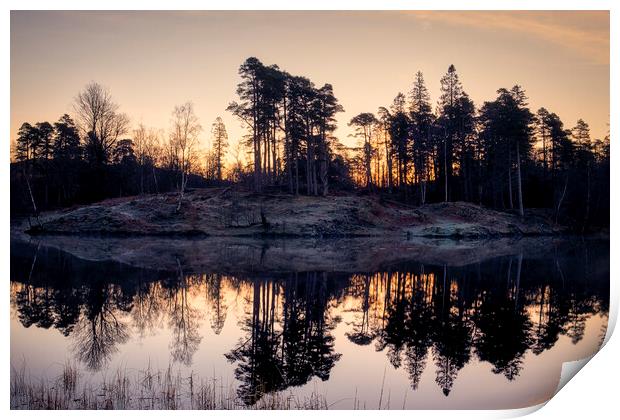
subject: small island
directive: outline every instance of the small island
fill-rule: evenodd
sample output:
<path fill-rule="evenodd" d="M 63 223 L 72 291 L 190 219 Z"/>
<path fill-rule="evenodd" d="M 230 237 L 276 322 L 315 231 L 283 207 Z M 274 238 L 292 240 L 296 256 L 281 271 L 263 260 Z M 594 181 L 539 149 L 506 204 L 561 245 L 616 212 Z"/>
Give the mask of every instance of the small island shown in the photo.
<path fill-rule="evenodd" d="M 258 194 L 247 191 L 237 191 L 228 187 L 190 190 L 186 192 L 181 210 L 177 211 L 177 194 L 173 193 L 104 200 L 99 203 L 67 210 L 46 213 L 40 216 L 41 225 L 34 225 L 26 231 L 31 234 L 50 234 L 144 236 L 291 238 L 393 237 L 400 239 L 416 237 L 467 239 L 567 234 L 568 228 L 554 224 L 547 211 L 527 211 L 527 217 L 521 218 L 515 213 L 498 211 L 463 202 L 437 203 L 415 207 L 376 196 L 349 194 L 331 195 L 327 197 L 302 196 L 292 197 L 286 194 Z"/>
<path fill-rule="evenodd" d="M 211 125 L 208 148 L 204 148 L 204 131 L 192 101 L 174 107 L 168 132 L 140 124 L 131 132 L 129 116 L 121 112 L 108 89 L 93 81 L 74 97 L 74 117 L 65 114 L 56 122 L 23 123 L 14 144 L 11 168 L 12 217 L 23 221 L 19 228 L 31 234 L 95 234 L 102 235 L 299 237 L 316 238 L 369 236 L 479 238 L 601 232 L 609 228 L 609 138 L 592 140 L 588 124 L 581 119 L 568 131 L 556 114 L 543 108 L 532 114 L 524 88 L 519 85 L 497 90 L 497 97 L 477 107 L 465 91 L 453 64 L 440 81 L 440 95 L 435 112 L 422 72 L 416 72 L 408 94 L 398 93 L 390 106 L 379 108 L 377 113 L 361 112 L 348 120 L 349 136 L 357 140 L 357 145 L 346 145 L 335 136 L 339 114 L 344 112 L 330 83 L 319 87 L 305 77 L 292 75 L 274 65 L 266 65 L 253 56 L 241 63 L 235 100 L 226 108 L 246 132 L 231 152 L 227 129 L 221 116 Z"/>

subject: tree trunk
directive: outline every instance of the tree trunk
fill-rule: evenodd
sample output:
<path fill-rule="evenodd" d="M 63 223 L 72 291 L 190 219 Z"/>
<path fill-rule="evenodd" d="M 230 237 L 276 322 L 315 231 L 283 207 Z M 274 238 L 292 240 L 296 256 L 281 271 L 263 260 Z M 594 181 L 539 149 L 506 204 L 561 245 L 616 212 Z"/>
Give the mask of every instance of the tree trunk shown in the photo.
<path fill-rule="evenodd" d="M 289 190 L 292 195 L 294 193 L 293 184 L 293 156 L 292 143 L 289 137 L 288 123 L 287 116 L 287 106 L 286 95 L 283 100 L 283 106 L 284 136 L 284 149 L 286 156 L 285 168 L 288 176 Z"/>
<path fill-rule="evenodd" d="M 140 195 L 143 195 L 144 193 L 144 164 L 142 161 L 140 164 Z"/>
<path fill-rule="evenodd" d="M 295 149 L 294 153 L 295 173 L 295 195 L 299 195 L 299 158 L 296 150 Z"/>
<path fill-rule="evenodd" d="M 508 156 L 508 181 L 509 203 L 509 207 L 511 210 L 514 208 L 513 201 L 512 180 L 512 169 L 511 152 L 510 147 L 509 145 Z"/>
<path fill-rule="evenodd" d="M 546 182 L 547 178 L 548 167 L 547 160 L 547 147 L 546 136 L 543 128 L 542 138 L 543 146 L 543 178 Z"/>
<path fill-rule="evenodd" d="M 559 200 L 556 208 L 555 221 L 556 225 L 558 223 L 558 219 L 561 206 L 562 203 L 565 196 L 568 184 L 568 173 L 567 173 L 562 195 L 561 196 Z"/>
<path fill-rule="evenodd" d="M 515 311 L 516 313 L 518 306 L 520 285 L 522 266 L 523 254 L 521 251 L 518 257 L 518 259 L 517 272 L 515 290 Z"/>
<path fill-rule="evenodd" d="M 263 134 L 264 139 L 263 158 L 263 165 L 265 177 L 265 181 L 269 184 L 271 174 L 270 159 L 270 143 L 269 128 Z"/>
<path fill-rule="evenodd" d="M 519 214 L 522 219 L 524 216 L 523 198 L 522 191 L 522 186 L 521 167 L 519 147 L 519 143 L 516 144 L 517 172 L 517 180 L 518 194 L 519 210 Z"/>
<path fill-rule="evenodd" d="M 444 166 L 444 202 L 448 202 L 448 182 L 447 161 L 447 139 L 445 135 L 444 138 L 443 150 Z"/>
<path fill-rule="evenodd" d="M 158 185 L 155 168 L 155 165 L 152 165 L 152 173 L 154 181 L 155 191 L 156 195 L 157 194 L 159 193 L 158 189 Z"/>
<path fill-rule="evenodd" d="M 285 139 L 285 141 L 288 145 L 287 156 L 286 168 L 288 179 L 289 191 L 292 195 L 294 193 L 293 184 L 293 170 L 292 153 L 290 149 L 292 145 L 288 144 L 288 140 Z"/>
<path fill-rule="evenodd" d="M 311 196 L 312 192 L 312 188 L 311 167 L 311 159 L 312 161 L 311 154 L 311 144 L 309 139 L 309 137 L 307 141 L 306 160 L 306 194 Z"/>
<path fill-rule="evenodd" d="M 321 192 L 322 196 L 326 196 L 328 192 L 328 172 L 329 160 L 327 144 L 325 132 L 323 131 L 321 135 L 322 141 L 321 141 L 319 161 L 319 176 L 322 186 L 322 190 Z"/>
<path fill-rule="evenodd" d="M 314 154 L 314 152 L 312 158 L 311 172 L 313 191 L 313 195 L 317 196 L 318 194 L 317 170 L 316 166 L 316 162 Z"/>
<path fill-rule="evenodd" d="M 371 186 L 372 185 L 371 170 L 371 148 L 369 135 L 366 139 L 365 144 L 366 174 L 366 186 L 369 190 Z"/>
<path fill-rule="evenodd" d="M 186 177 L 185 172 L 183 169 L 181 176 L 181 183 L 180 187 L 178 203 L 176 209 L 177 214 L 180 211 L 182 202 L 184 195 L 185 186 L 186 182 Z"/>
<path fill-rule="evenodd" d="M 327 196 L 328 192 L 328 166 L 325 158 L 322 158 L 319 163 L 320 179 L 321 179 L 322 189 L 322 194 L 323 196 Z"/>
<path fill-rule="evenodd" d="M 387 186 L 390 192 L 391 192 L 392 184 L 392 158 L 390 153 L 388 139 L 387 140 L 387 135 L 384 135 L 384 140 L 386 148 L 386 155 L 387 177 Z"/>
<path fill-rule="evenodd" d="M 273 173 L 272 178 L 274 183 L 275 183 L 278 177 L 279 173 L 278 174 L 279 170 L 277 163 L 277 155 L 276 132 L 276 125 L 274 121 L 272 128 L 272 165 Z"/>
<path fill-rule="evenodd" d="M 260 162 L 261 158 L 260 155 L 260 151 L 259 140 L 255 136 L 254 143 L 254 185 L 255 191 L 260 192 L 261 188 L 261 166 Z"/>
<path fill-rule="evenodd" d="M 43 227 L 40 221 L 37 208 L 29 179 L 28 175 L 26 173 L 25 168 L 23 171 L 23 175 L 26 181 L 27 186 L 29 194 L 33 208 L 33 213 L 36 219 L 39 226 L 39 227 Z"/>
<path fill-rule="evenodd" d="M 590 210 L 590 164 L 588 161 L 587 166 L 586 188 L 586 205 L 583 225 L 582 228 L 582 234 L 586 230 L 588 222 Z"/>

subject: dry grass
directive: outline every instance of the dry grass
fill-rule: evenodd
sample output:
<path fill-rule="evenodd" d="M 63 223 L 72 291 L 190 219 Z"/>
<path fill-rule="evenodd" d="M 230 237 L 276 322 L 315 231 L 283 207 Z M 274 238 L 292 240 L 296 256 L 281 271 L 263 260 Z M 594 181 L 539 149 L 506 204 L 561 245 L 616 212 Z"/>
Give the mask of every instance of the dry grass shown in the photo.
<path fill-rule="evenodd" d="M 146 370 L 131 374 L 126 369 L 119 369 L 109 378 L 105 377 L 96 387 L 82 380 L 82 375 L 74 364 L 66 362 L 58 378 L 51 380 L 34 379 L 27 374 L 25 362 L 19 369 L 12 367 L 10 387 L 10 409 L 45 410 L 86 409 L 158 409 L 167 410 L 190 409 L 196 410 L 265 409 L 287 410 L 292 409 L 328 409 L 326 398 L 313 391 L 310 397 L 300 398 L 289 392 L 280 392 L 267 394 L 252 406 L 246 406 L 237 397 L 233 385 L 225 386 L 222 380 L 200 378 L 192 373 L 188 376 L 182 376 L 180 372 L 173 372 L 171 365 L 164 371 L 153 371 L 149 366 Z"/>
<path fill-rule="evenodd" d="M 65 392 L 75 392 L 77 384 L 78 378 L 78 371 L 76 365 L 70 362 L 68 362 L 63 365 L 62 380 L 63 388 Z"/>

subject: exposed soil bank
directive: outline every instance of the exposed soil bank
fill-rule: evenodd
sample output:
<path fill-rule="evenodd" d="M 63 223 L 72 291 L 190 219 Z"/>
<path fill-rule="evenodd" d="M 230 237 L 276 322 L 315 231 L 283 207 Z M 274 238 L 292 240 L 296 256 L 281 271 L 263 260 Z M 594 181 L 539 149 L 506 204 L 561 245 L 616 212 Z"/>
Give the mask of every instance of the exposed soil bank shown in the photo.
<path fill-rule="evenodd" d="M 216 188 L 189 191 L 186 195 L 180 211 L 176 212 L 177 194 L 165 194 L 109 200 L 92 205 L 41 215 L 42 228 L 33 229 L 32 233 L 121 235 L 132 236 L 176 236 L 259 237 L 289 237 L 308 238 L 381 236 L 456 238 L 481 238 L 515 236 L 552 235 L 565 232 L 565 228 L 554 225 L 543 211 L 530 210 L 522 220 L 515 214 L 497 211 L 462 202 L 441 203 L 414 207 L 380 199 L 376 197 L 351 195 L 322 197 L 258 194 Z"/>

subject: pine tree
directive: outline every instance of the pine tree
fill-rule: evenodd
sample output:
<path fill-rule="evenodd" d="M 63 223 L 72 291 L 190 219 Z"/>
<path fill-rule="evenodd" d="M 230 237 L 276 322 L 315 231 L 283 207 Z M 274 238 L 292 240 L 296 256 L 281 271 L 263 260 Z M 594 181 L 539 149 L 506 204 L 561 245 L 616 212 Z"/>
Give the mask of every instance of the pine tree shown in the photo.
<path fill-rule="evenodd" d="M 444 201 L 448 201 L 449 197 L 449 185 L 453 176 L 453 168 L 454 144 L 457 131 L 458 118 L 457 111 L 457 103 L 463 94 L 463 89 L 454 65 L 450 65 L 447 72 L 441 79 L 441 93 L 438 105 L 438 125 L 442 133 L 442 146 L 440 149 L 440 161 L 438 181 L 443 182 L 444 186 Z"/>
<path fill-rule="evenodd" d="M 218 181 L 222 181 L 222 171 L 224 164 L 224 160 L 227 148 L 228 148 L 228 135 L 225 126 L 221 117 L 217 117 L 215 121 L 212 125 L 211 131 L 213 144 L 213 150 L 215 159 L 216 171 L 216 178 Z"/>
<path fill-rule="evenodd" d="M 410 93 L 410 106 L 411 134 L 412 140 L 411 145 L 416 177 L 420 189 L 419 200 L 420 204 L 426 203 L 426 183 L 429 177 L 429 169 L 428 167 L 432 152 L 432 129 L 434 121 L 428 90 L 425 84 L 422 72 L 418 71 L 416 74 L 412 89 Z"/>

